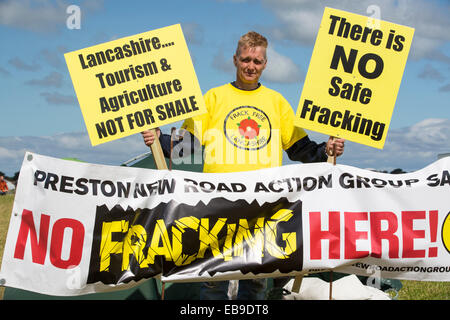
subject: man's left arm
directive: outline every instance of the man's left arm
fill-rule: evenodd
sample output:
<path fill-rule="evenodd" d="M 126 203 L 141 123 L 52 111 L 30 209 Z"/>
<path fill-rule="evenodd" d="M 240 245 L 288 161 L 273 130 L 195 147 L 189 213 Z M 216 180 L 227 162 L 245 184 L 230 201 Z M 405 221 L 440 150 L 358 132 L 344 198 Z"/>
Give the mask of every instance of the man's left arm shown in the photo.
<path fill-rule="evenodd" d="M 310 140 L 308 136 L 304 136 L 303 138 L 294 143 L 291 147 L 286 150 L 288 157 L 293 161 L 300 161 L 304 163 L 324 162 L 327 161 L 328 156 L 335 155 L 337 157 L 343 154 L 344 150 L 344 139 L 331 138 L 331 136 L 326 144 L 325 142 L 318 144 L 315 142 Z"/>

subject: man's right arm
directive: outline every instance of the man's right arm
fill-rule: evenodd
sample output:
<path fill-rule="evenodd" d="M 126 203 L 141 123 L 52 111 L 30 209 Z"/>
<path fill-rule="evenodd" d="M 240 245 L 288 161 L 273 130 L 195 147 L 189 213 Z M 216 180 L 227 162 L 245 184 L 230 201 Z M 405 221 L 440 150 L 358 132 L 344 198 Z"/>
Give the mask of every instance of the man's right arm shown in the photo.
<path fill-rule="evenodd" d="M 184 154 L 186 150 L 190 150 L 190 154 L 194 153 L 195 149 L 199 146 L 199 140 L 188 131 L 183 129 L 183 133 L 180 139 L 172 141 L 172 148 L 171 143 L 172 136 L 168 134 L 162 134 L 159 128 L 155 129 L 157 130 L 152 131 L 148 130 L 141 133 L 143 137 L 145 144 L 150 147 L 153 143 L 156 138 L 154 132 L 159 136 L 159 139 L 163 153 L 166 158 L 170 158 L 171 152 L 171 148 L 178 151 L 177 156 L 182 157 L 188 154 Z"/>

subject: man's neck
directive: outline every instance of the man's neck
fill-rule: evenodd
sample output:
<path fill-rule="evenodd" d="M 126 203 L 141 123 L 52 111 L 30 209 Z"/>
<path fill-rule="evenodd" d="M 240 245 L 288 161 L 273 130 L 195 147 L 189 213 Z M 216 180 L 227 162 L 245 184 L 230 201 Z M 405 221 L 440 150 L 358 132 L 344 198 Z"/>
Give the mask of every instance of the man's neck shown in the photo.
<path fill-rule="evenodd" d="M 240 81 L 237 80 L 232 82 L 232 85 L 239 89 L 249 91 L 254 90 L 260 87 L 260 83 L 259 82 L 255 83 L 244 83 Z"/>

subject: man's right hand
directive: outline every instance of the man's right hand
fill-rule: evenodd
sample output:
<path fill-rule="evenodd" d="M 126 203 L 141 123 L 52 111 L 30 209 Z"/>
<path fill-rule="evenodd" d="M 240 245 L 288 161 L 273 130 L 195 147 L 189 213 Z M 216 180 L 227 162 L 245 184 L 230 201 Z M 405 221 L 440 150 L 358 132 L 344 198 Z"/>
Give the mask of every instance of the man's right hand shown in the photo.
<path fill-rule="evenodd" d="M 153 144 L 156 138 L 156 136 L 157 135 L 158 139 L 160 137 L 161 133 L 160 129 L 158 128 L 153 129 L 155 130 L 147 130 L 140 133 L 142 134 L 144 141 L 144 143 L 149 147 Z M 155 131 L 156 133 L 156 134 L 155 136 Z"/>

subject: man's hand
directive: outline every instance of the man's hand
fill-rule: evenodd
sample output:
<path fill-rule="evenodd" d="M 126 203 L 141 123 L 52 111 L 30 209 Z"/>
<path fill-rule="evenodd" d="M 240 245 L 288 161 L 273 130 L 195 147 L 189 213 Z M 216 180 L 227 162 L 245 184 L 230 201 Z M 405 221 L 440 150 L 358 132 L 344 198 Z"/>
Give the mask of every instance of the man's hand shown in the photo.
<path fill-rule="evenodd" d="M 147 130 L 140 133 L 142 134 L 144 141 L 144 143 L 149 147 L 153 144 L 156 138 L 156 136 L 157 135 L 158 139 L 160 137 L 161 133 L 160 129 L 159 128 L 155 128 L 155 130 Z M 154 134 L 156 131 L 156 135 Z"/>
<path fill-rule="evenodd" d="M 334 156 L 338 157 L 343 154 L 344 151 L 345 139 L 335 138 L 330 136 L 326 146 L 326 151 L 329 156 Z"/>

